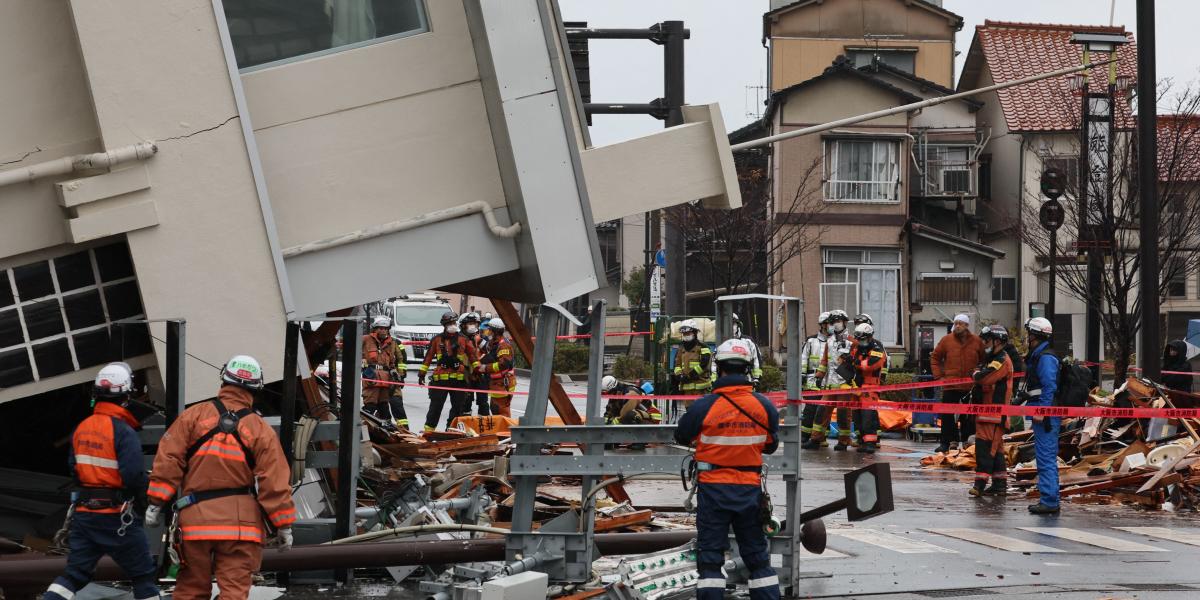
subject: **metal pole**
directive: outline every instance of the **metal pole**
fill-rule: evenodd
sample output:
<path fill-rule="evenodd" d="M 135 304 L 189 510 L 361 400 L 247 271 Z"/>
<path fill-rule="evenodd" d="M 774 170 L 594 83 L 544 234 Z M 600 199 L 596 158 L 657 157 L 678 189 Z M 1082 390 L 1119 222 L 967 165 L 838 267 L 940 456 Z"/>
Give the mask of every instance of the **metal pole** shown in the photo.
<path fill-rule="evenodd" d="M 294 442 L 297 400 L 298 351 L 301 322 L 288 321 L 286 329 L 283 374 L 283 395 L 280 408 L 280 440 L 288 465 L 291 465 L 294 455 Z"/>
<path fill-rule="evenodd" d="M 167 373 L 165 379 L 165 412 L 167 428 L 183 412 L 185 403 L 185 338 L 186 320 L 180 319 L 166 322 L 166 348 L 167 352 L 166 361 Z"/>
<path fill-rule="evenodd" d="M 525 414 L 520 421 L 521 425 L 544 425 L 546 416 L 555 344 L 555 332 L 558 326 L 559 312 L 544 305 L 539 307 L 536 329 L 536 338 L 539 342 L 534 346 L 531 368 L 531 379 Z M 532 521 L 537 482 L 537 476 L 518 476 L 516 480 L 516 497 L 512 518 L 511 530 L 515 533 L 527 533 L 532 531 Z M 540 449 L 539 444 L 520 444 L 516 449 L 516 455 L 537 455 Z"/>
<path fill-rule="evenodd" d="M 861 115 L 845 118 L 823 124 L 756 139 L 731 146 L 731 150 L 735 151 L 768 145 L 776 142 L 864 122 L 887 116 L 903 113 L 985 93 L 1078 72 L 1115 62 L 1116 58 L 1108 60 L 1085 64 L 1077 67 L 1071 67 L 999 84 L 921 101 Z"/>
<path fill-rule="evenodd" d="M 788 402 L 783 414 L 782 423 L 798 428 L 801 415 L 801 405 L 797 402 L 801 397 L 801 384 L 800 349 L 805 338 L 802 305 L 802 300 L 785 300 L 785 316 L 787 327 L 783 337 L 787 352 L 786 395 Z M 802 499 L 800 486 L 801 472 L 801 450 L 798 437 L 793 441 L 783 443 L 783 451 L 786 456 L 790 456 L 797 466 L 796 475 L 784 475 L 786 494 L 786 534 L 790 541 L 790 554 L 783 556 L 783 566 L 786 578 L 791 584 L 791 594 L 798 590 L 800 536 L 802 521 L 800 512 Z"/>
<path fill-rule="evenodd" d="M 1140 252 L 1141 349 L 1137 357 L 1143 370 L 1142 376 L 1156 381 L 1160 375 L 1161 367 L 1159 325 L 1159 262 L 1158 249 L 1159 227 L 1159 209 L 1157 187 L 1157 142 L 1155 9 L 1153 0 L 1138 0 L 1136 10 L 1138 45 L 1138 128 L 1139 190 L 1141 206 L 1140 232 L 1141 236 Z"/>
<path fill-rule="evenodd" d="M 604 425 L 601 383 L 604 373 L 605 324 L 606 318 L 606 301 L 601 299 L 594 305 L 592 315 L 592 335 L 589 346 L 589 359 L 588 382 L 585 425 L 598 427 Z M 583 476 L 582 481 L 582 492 L 585 496 L 580 498 L 584 506 L 582 531 L 588 536 L 594 536 L 593 526 L 595 515 L 594 504 L 590 504 L 586 494 L 597 482 L 596 476 Z M 585 447 L 585 454 L 591 456 L 604 455 L 604 444 L 594 443 Z M 590 539 L 587 545 L 591 546 Z"/>
<path fill-rule="evenodd" d="M 334 538 L 341 539 L 355 534 L 356 490 L 360 464 L 361 418 L 361 371 L 357 368 L 362 359 L 361 352 L 362 322 L 356 319 L 344 321 L 342 330 L 343 346 L 343 365 L 339 430 L 336 516 Z M 349 569 L 337 570 L 336 577 L 340 583 L 349 583 L 353 574 Z"/>
<path fill-rule="evenodd" d="M 1095 291 L 1086 298 L 1085 309 L 1085 360 L 1095 365 L 1100 361 L 1100 342 L 1099 303 L 1097 297 L 1102 286 L 1101 273 L 1102 263 L 1098 264 L 1100 256 L 1096 244 L 1100 241 L 1099 228 L 1092 223 L 1090 198 L 1097 190 L 1089 188 L 1091 168 L 1088 138 L 1091 118 L 1090 111 L 1090 95 L 1086 83 L 1081 99 L 1081 118 L 1078 181 L 1080 238 L 1088 242 L 1086 265 L 1086 273 L 1089 289 Z M 1094 380 L 1099 384 L 1101 372 L 1099 366 L 1090 366 Z"/>
<path fill-rule="evenodd" d="M 682 107 L 685 102 L 684 73 L 684 42 L 686 38 L 683 21 L 666 21 L 660 24 L 664 49 L 664 107 L 669 111 L 665 124 L 667 128 L 683 124 Z M 686 301 L 686 253 L 684 237 L 680 224 L 668 219 L 664 225 L 664 245 L 667 256 L 666 301 L 665 311 L 673 316 L 687 314 Z"/>
<path fill-rule="evenodd" d="M 1056 307 L 1056 282 L 1057 260 L 1057 229 L 1050 229 L 1050 260 L 1048 285 L 1049 289 L 1049 297 L 1047 303 L 1047 317 L 1053 327 Z"/>

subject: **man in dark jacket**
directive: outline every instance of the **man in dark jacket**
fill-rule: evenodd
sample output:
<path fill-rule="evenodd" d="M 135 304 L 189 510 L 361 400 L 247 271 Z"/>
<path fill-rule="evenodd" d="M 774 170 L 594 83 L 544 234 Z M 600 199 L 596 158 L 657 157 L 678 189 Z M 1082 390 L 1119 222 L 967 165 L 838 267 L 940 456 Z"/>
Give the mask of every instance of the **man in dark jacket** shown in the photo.
<path fill-rule="evenodd" d="M 1161 378 L 1163 385 L 1171 390 L 1191 393 L 1193 388 L 1193 378 L 1190 374 L 1192 370 L 1188 360 L 1186 343 L 1182 340 L 1173 340 L 1166 345 L 1163 352 L 1162 367 L 1163 374 Z"/>

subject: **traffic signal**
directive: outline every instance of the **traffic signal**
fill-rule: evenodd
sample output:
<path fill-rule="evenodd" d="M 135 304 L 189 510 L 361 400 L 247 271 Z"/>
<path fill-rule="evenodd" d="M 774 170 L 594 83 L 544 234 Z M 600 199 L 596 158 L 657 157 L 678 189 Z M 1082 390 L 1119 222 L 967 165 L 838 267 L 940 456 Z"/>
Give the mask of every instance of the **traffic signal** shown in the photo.
<path fill-rule="evenodd" d="M 1040 184 L 1042 194 L 1052 200 L 1057 200 L 1063 193 L 1065 188 L 1066 180 L 1064 173 L 1058 168 L 1051 167 L 1044 170 L 1041 175 Z"/>

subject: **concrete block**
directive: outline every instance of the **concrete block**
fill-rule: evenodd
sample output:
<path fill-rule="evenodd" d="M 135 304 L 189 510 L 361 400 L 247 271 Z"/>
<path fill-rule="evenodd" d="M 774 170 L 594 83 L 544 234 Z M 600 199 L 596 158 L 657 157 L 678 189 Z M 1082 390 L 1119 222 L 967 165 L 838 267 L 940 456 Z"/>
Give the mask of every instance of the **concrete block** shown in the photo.
<path fill-rule="evenodd" d="M 529 571 L 505 577 L 483 583 L 481 600 L 524 600 L 541 599 L 547 597 L 548 583 L 548 575 L 540 572 Z"/>
<path fill-rule="evenodd" d="M 149 198 L 105 210 L 90 212 L 77 218 L 69 219 L 67 223 L 72 243 L 79 243 L 130 231 L 155 226 L 159 223 L 155 202 Z"/>
<path fill-rule="evenodd" d="M 100 175 L 65 181 L 55 184 L 60 205 L 69 208 L 149 188 L 150 183 L 146 166 L 140 164 L 131 167 Z"/>

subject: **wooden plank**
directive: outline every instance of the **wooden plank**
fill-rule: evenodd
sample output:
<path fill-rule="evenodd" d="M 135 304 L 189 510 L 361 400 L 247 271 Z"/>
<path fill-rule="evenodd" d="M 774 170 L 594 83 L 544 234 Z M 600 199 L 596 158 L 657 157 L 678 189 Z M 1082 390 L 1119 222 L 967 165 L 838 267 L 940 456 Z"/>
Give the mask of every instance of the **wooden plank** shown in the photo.
<path fill-rule="evenodd" d="M 650 523 L 653 519 L 653 512 L 645 509 L 624 514 L 608 517 L 597 516 L 595 520 L 594 531 L 597 533 L 611 531 L 634 525 L 645 525 Z"/>
<path fill-rule="evenodd" d="M 532 366 L 533 348 L 532 336 L 513 304 L 507 300 L 492 298 L 491 302 L 497 313 L 504 322 L 511 338 L 528 363 Z M 549 400 L 565 424 L 570 425 L 585 424 L 559 382 L 551 376 Z M 620 483 L 614 483 L 606 487 L 609 497 L 618 503 L 632 501 Z"/>
<path fill-rule="evenodd" d="M 1139 483 L 1150 477 L 1150 473 L 1144 473 L 1118 478 L 1114 478 L 1092 484 L 1060 489 L 1059 496 L 1063 497 L 1087 493 Z M 1031 491 L 1027 494 L 1027 498 L 1034 498 L 1038 497 L 1038 493 L 1036 489 Z"/>

